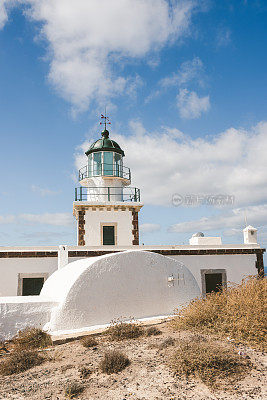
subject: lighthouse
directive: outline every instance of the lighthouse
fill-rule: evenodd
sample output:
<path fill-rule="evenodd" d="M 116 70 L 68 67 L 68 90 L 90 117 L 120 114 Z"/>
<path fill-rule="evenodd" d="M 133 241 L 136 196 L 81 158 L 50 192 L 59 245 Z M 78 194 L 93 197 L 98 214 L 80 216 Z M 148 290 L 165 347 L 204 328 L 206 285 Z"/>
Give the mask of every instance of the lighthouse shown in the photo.
<path fill-rule="evenodd" d="M 130 187 L 131 181 L 131 172 L 129 168 L 125 166 L 123 160 L 125 155 L 119 144 L 110 138 L 107 128 L 107 124 L 109 124 L 108 117 L 101 115 L 101 117 L 104 121 L 104 129 L 101 134 L 101 138 L 94 142 L 85 153 L 87 157 L 87 164 L 79 170 L 79 187 L 75 189 L 75 200 L 73 204 L 73 213 L 77 221 L 77 242 L 78 246 L 127 246 L 139 245 L 139 236 L 138 213 L 143 205 L 140 201 L 140 189 L 134 187 Z"/>

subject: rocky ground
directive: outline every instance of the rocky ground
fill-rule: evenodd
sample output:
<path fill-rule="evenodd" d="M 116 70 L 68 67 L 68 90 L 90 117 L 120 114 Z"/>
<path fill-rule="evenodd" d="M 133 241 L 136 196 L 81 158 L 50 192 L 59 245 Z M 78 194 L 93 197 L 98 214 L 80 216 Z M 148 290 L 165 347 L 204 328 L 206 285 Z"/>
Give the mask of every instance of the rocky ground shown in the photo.
<path fill-rule="evenodd" d="M 160 344 L 170 336 L 178 340 L 182 336 L 190 336 L 190 332 L 181 334 L 172 332 L 165 322 L 157 326 L 163 333 L 158 336 L 152 336 L 118 342 L 110 342 L 104 334 L 97 337 L 99 343 L 97 347 L 85 349 L 78 340 L 49 348 L 44 352 L 47 356 L 46 362 L 25 372 L 9 376 L 0 376 L 0 400 L 11 399 L 27 399 L 38 400 L 42 399 L 57 400 L 65 399 L 65 388 L 67 384 L 74 381 L 78 382 L 84 386 L 84 392 L 75 398 L 79 399 L 96 400 L 157 400 L 163 399 L 172 400 L 198 400 L 227 399 L 231 400 L 250 399 L 263 400 L 267 398 L 266 383 L 266 370 L 264 366 L 266 359 L 262 353 L 239 344 L 234 346 L 253 362 L 254 367 L 248 376 L 226 390 L 210 390 L 206 385 L 195 379 L 178 378 L 174 377 L 167 364 L 168 360 L 175 347 L 161 348 Z M 107 375 L 100 371 L 99 364 L 107 349 L 118 349 L 129 357 L 131 364 L 120 373 Z M 87 378 L 82 378 L 79 370 L 84 366 L 90 369 L 91 373 Z M 1 355 L 0 360 L 7 356 Z"/>

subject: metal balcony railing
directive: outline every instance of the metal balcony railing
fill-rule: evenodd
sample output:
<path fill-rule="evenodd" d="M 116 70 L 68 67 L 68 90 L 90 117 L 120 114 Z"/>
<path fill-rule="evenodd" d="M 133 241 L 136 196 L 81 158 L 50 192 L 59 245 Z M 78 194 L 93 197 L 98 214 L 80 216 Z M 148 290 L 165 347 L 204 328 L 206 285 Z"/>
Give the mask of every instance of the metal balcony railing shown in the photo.
<path fill-rule="evenodd" d="M 140 189 L 132 187 L 127 187 L 127 189 L 123 189 L 118 187 L 79 187 L 75 189 L 75 201 L 94 201 L 98 202 L 105 201 L 103 202 L 109 201 L 136 202 L 140 202 Z"/>
<path fill-rule="evenodd" d="M 85 166 L 79 170 L 79 181 L 80 181 L 87 178 L 94 177 L 102 176 L 113 177 L 119 177 L 124 179 L 131 180 L 131 173 L 129 168 L 120 165 L 115 163 L 114 164 L 100 163 L 99 163 L 91 167 L 87 165 Z"/>

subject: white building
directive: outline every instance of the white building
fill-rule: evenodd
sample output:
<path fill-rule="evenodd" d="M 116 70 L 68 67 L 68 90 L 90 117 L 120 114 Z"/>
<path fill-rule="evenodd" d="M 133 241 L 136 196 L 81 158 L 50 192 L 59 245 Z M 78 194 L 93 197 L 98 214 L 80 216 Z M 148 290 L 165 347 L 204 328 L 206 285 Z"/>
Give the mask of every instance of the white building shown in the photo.
<path fill-rule="evenodd" d="M 237 245 L 223 245 L 220 237 L 205 237 L 202 233 L 194 234 L 187 245 L 153 246 L 139 246 L 139 237 L 138 214 L 143 205 L 140 201 L 140 190 L 129 186 L 131 182 L 131 172 L 123 163 L 124 153 L 118 144 L 109 138 L 109 132 L 105 129 L 102 133 L 102 138 L 96 141 L 86 153 L 88 160 L 87 165 L 79 171 L 79 179 L 81 186 L 75 190 L 75 200 L 73 204 L 73 213 L 77 221 L 77 246 L 64 246 L 0 247 L 0 336 L 8 337 L 22 327 L 31 324 L 39 326 L 47 325 L 49 330 L 61 330 L 64 325 L 70 329 L 81 329 L 87 326 L 107 323 L 117 316 L 123 315 L 124 309 L 123 301 L 127 302 L 127 309 L 134 313 L 129 315 L 141 318 L 156 315 L 156 308 L 160 313 L 171 314 L 175 307 L 199 295 L 218 290 L 229 281 L 237 283 L 249 275 L 264 275 L 263 254 L 265 250 L 257 242 L 257 230 L 249 225 L 244 230 L 244 243 Z M 94 314 L 82 304 L 89 296 L 90 290 L 90 306 L 99 304 L 99 296 L 103 296 L 102 309 L 108 309 L 107 313 L 99 311 Z M 64 304 L 72 304 L 71 309 L 66 309 Z M 79 320 L 78 316 L 79 312 L 84 316 Z M 114 253 L 124 253 L 120 255 L 110 256 Z M 75 312 L 75 323 L 72 317 Z"/>

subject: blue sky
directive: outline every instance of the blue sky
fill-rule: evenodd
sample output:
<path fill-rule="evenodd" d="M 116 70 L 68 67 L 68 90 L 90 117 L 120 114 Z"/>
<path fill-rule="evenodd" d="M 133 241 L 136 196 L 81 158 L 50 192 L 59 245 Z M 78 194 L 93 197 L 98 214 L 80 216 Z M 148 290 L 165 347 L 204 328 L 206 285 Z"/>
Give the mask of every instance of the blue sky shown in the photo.
<path fill-rule="evenodd" d="M 25 245 L 76 244 L 76 231 L 72 211 L 77 170 L 85 161 L 83 153 L 92 141 L 100 136 L 99 117 L 106 104 L 112 124 L 110 132 L 126 152 L 125 164 L 131 167 L 134 185 L 141 188 L 142 199 L 145 205 L 140 213 L 141 241 L 147 244 L 186 244 L 193 233 L 200 230 L 207 235 L 222 235 L 224 243 L 241 243 L 245 213 L 250 224 L 258 227 L 260 242 L 264 247 L 267 236 L 267 163 L 266 84 L 267 42 L 266 27 L 267 7 L 265 1 L 203 1 L 131 0 L 103 1 L 40 0 L 0 1 L 0 101 L 2 150 L 1 155 L 1 187 L 0 238 L 2 246 Z M 205 206 L 173 206 L 171 197 L 176 193 L 185 195 L 232 195 L 235 199 L 234 205 L 221 207 Z"/>

